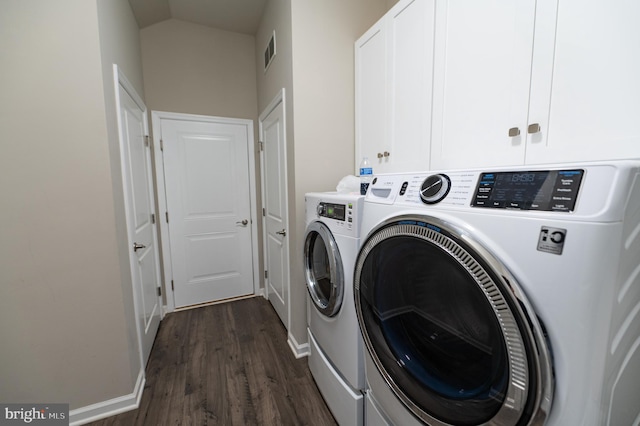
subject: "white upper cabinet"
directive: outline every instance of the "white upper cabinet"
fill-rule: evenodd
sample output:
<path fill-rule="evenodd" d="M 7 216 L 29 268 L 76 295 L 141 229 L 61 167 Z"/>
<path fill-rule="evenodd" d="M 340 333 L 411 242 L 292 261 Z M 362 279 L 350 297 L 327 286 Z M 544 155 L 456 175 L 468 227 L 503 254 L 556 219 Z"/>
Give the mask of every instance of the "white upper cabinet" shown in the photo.
<path fill-rule="evenodd" d="M 537 23 L 531 86 L 529 123 L 540 123 L 540 131 L 527 136 L 526 163 L 538 163 L 640 158 L 640 2 L 636 0 L 611 0 L 606 2 L 591 0 L 561 0 L 553 3 L 556 8 L 545 13 L 545 19 L 539 27 Z M 542 47 L 536 55 L 538 42 Z M 538 1 L 539 8 L 546 2 Z"/>
<path fill-rule="evenodd" d="M 355 166 L 356 172 L 364 155 L 368 157 L 375 173 L 421 170 L 430 169 L 430 146 L 433 64 L 435 0 L 401 0 L 391 10 L 355 43 L 356 101 L 356 149 Z"/>
<path fill-rule="evenodd" d="M 436 22 L 436 39 L 432 151 L 432 168 L 440 169 L 508 164 L 520 164 L 524 161 L 527 123 L 527 118 L 535 19 L 535 0 L 497 0 L 493 1 L 457 0 L 438 2 Z"/>
<path fill-rule="evenodd" d="M 555 0 L 490 1 L 458 0 L 437 2 L 432 148 L 432 168 L 439 169 L 599 160 L 640 157 L 640 77 L 640 24 L 640 2 L 628 0 L 601 1 Z"/>

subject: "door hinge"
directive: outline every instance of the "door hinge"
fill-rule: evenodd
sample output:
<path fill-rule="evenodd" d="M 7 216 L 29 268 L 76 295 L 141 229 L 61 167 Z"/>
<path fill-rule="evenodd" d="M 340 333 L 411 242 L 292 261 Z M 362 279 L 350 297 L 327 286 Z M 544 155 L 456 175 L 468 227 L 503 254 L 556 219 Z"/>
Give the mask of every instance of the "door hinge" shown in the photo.
<path fill-rule="evenodd" d="M 171 288 L 173 292 L 174 290 L 174 282 L 175 281 L 171 280 Z"/>
<path fill-rule="evenodd" d="M 168 212 L 169 211 L 165 212 L 165 215 L 166 223 L 169 223 L 169 217 Z"/>
<path fill-rule="evenodd" d="M 264 272 L 264 278 L 267 279 L 268 279 L 268 272 L 266 269 Z"/>
<path fill-rule="evenodd" d="M 158 297 L 161 297 L 162 295 L 162 291 L 161 287 L 157 287 L 157 293 Z"/>
<path fill-rule="evenodd" d="M 162 152 L 164 148 L 163 145 L 163 141 L 164 140 L 160 139 L 160 149 Z"/>
<path fill-rule="evenodd" d="M 149 136 L 147 135 L 145 135 L 145 146 L 148 147 L 149 147 Z"/>
<path fill-rule="evenodd" d="M 262 141 L 258 141 L 259 150 L 262 151 L 264 151 L 264 142 Z"/>
<path fill-rule="evenodd" d="M 152 224 L 155 224 L 156 222 L 155 218 L 155 214 L 151 214 L 151 220 Z"/>

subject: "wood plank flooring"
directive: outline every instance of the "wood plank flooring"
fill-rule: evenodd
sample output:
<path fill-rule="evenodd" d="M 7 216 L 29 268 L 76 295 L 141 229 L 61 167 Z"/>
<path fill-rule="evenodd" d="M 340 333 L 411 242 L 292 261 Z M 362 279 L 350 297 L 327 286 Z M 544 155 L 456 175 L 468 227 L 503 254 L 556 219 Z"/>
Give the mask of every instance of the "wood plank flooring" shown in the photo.
<path fill-rule="evenodd" d="M 308 368 L 306 358 L 295 359 L 286 341 L 286 332 L 270 303 L 261 297 L 247 299 L 168 314 L 162 322 L 148 363 L 145 389 L 138 409 L 92 423 L 93 426 L 124 425 L 337 425 L 316 386 Z"/>

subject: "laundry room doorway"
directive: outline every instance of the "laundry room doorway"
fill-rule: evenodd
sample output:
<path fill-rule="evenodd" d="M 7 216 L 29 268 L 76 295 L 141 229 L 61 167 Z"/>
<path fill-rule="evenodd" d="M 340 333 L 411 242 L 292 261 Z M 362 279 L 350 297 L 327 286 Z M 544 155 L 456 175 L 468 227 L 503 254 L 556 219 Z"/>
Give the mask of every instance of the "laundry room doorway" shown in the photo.
<path fill-rule="evenodd" d="M 161 229 L 165 279 L 167 310 L 220 301 L 255 294 L 258 281 L 256 262 L 257 256 L 255 170 L 253 143 L 253 121 L 247 120 L 152 111 L 154 142 L 159 148 L 156 152 L 156 174 L 158 186 L 160 212 L 164 212 L 161 222 Z"/>

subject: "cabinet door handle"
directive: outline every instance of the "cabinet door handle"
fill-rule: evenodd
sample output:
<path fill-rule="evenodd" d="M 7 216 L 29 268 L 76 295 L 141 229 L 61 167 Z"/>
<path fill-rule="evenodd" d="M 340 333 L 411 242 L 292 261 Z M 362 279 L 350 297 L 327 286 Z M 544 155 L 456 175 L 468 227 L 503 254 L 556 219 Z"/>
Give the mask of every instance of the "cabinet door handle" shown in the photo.
<path fill-rule="evenodd" d="M 527 130 L 529 134 L 534 134 L 540 132 L 541 128 L 540 124 L 538 123 L 534 123 L 529 125 Z"/>
<path fill-rule="evenodd" d="M 389 157 L 390 155 L 390 153 L 386 151 L 383 153 L 384 158 L 385 157 Z"/>
<path fill-rule="evenodd" d="M 379 158 L 379 159 L 383 158 L 383 154 L 381 153 L 377 153 L 377 158 Z"/>
<path fill-rule="evenodd" d="M 520 131 L 518 127 L 513 127 L 508 130 L 508 133 L 509 137 L 515 137 L 520 135 Z"/>

